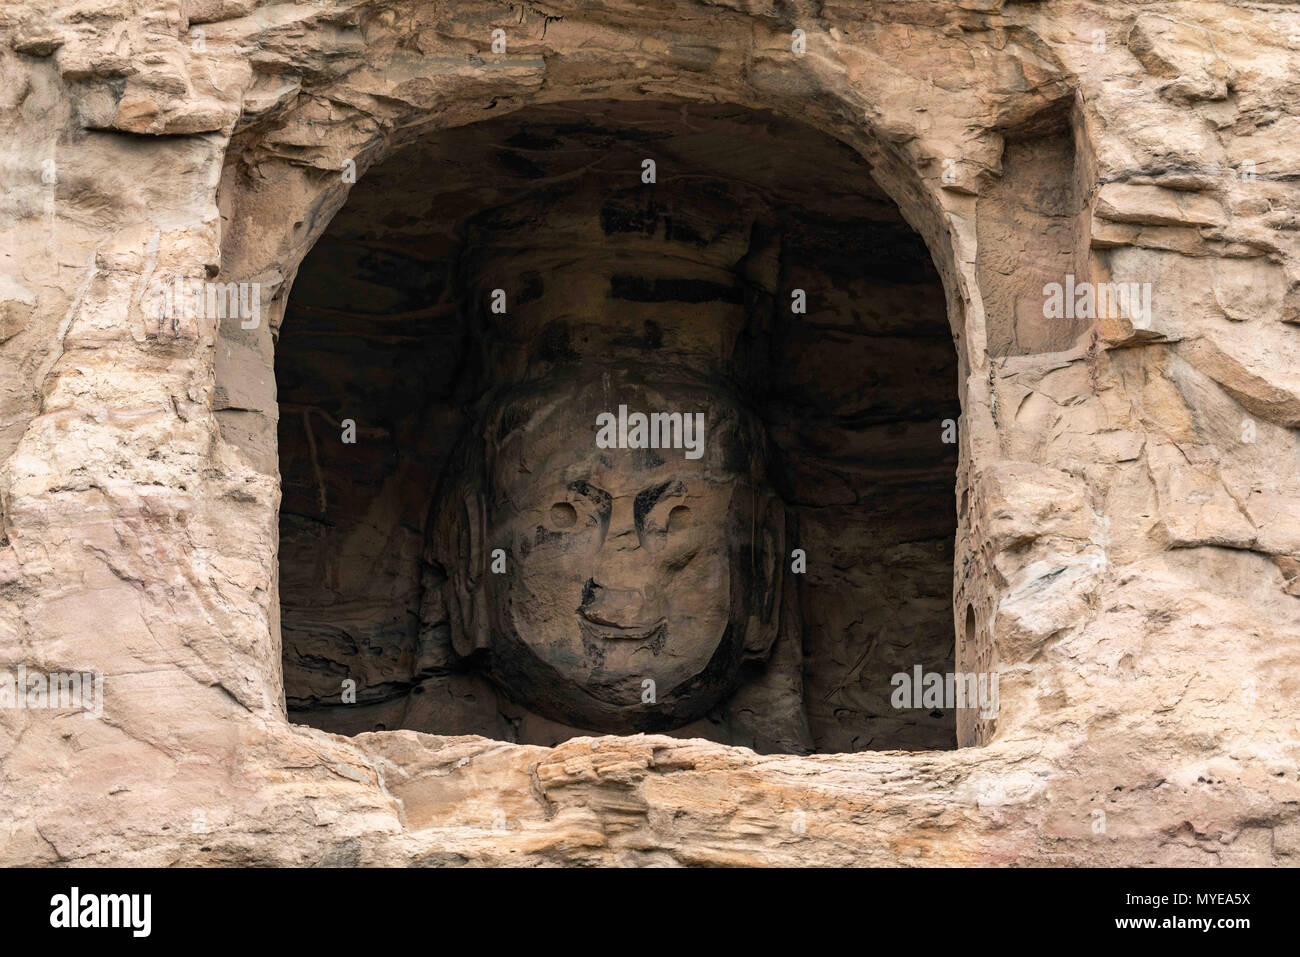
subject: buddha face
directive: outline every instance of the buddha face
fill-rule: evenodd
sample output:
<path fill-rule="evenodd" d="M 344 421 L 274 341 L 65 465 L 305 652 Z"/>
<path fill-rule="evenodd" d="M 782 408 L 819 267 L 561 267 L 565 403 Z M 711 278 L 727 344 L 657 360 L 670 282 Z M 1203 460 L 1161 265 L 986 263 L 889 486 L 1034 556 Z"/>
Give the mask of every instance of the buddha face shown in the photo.
<path fill-rule="evenodd" d="M 491 458 L 485 528 L 488 548 L 504 551 L 504 570 L 483 575 L 494 678 L 519 702 L 555 720 L 591 730 L 664 729 L 696 719 L 734 690 L 744 650 L 747 623 L 755 595 L 770 592 L 771 582 L 755 581 L 756 506 L 771 499 L 759 492 L 739 410 L 715 393 L 691 388 L 668 394 L 653 390 L 593 388 L 555 395 L 527 414 L 505 416 L 513 422 Z M 685 448 L 602 448 L 597 440 L 597 416 L 619 406 L 704 414 L 704 445 L 689 457 Z"/>

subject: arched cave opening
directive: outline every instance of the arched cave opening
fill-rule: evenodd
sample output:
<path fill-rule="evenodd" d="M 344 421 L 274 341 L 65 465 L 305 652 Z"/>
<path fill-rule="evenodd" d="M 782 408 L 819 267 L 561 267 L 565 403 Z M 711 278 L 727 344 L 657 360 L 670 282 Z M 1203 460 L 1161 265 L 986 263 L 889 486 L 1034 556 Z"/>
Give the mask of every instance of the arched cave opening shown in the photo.
<path fill-rule="evenodd" d="M 957 361 L 941 283 L 925 245 L 874 181 L 868 163 L 841 142 L 799 123 L 742 107 L 618 101 L 543 105 L 437 134 L 401 148 L 363 177 L 297 273 L 276 349 L 281 479 L 279 583 L 286 702 L 291 720 L 342 734 L 402 728 L 551 745 L 575 734 L 651 730 L 783 752 L 953 748 L 957 731 L 952 708 L 895 707 L 893 675 L 954 670 L 953 571 L 956 450 L 944 420 L 958 420 Z M 706 422 L 698 458 L 675 420 L 661 419 L 667 448 L 639 449 L 632 413 L 682 413 L 687 426 L 697 409 Z M 614 449 L 598 445 L 599 412 L 618 417 Z"/>

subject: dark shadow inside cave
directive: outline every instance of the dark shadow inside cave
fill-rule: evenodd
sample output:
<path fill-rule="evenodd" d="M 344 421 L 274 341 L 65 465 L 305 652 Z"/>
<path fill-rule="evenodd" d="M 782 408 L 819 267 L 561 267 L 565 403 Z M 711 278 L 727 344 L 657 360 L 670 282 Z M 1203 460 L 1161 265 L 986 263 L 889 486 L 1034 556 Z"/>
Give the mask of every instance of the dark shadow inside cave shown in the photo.
<path fill-rule="evenodd" d="M 705 378 L 736 399 L 771 443 L 764 478 L 784 507 L 778 556 L 786 571 L 764 651 L 737 651 L 736 690 L 679 726 L 667 717 L 644 728 L 776 751 L 920 750 L 955 747 L 954 710 L 892 707 L 893 674 L 952 671 L 956 445 L 943 441 L 943 420 L 958 418 L 957 362 L 941 284 L 927 249 L 851 148 L 801 124 L 740 107 L 638 102 L 585 102 L 535 107 L 414 141 L 368 172 L 303 263 L 294 283 L 276 351 L 281 479 L 279 575 L 286 703 L 293 721 L 340 733 L 403 728 L 549 745 L 577 733 L 636 730 L 592 717 L 588 726 L 548 711 L 545 677 L 501 666 L 502 647 L 451 633 L 469 626 L 448 598 L 456 568 L 429 540 L 440 513 L 479 481 L 456 451 L 483 429 L 485 396 L 527 383 Z M 536 423 L 538 433 L 591 447 L 592 436 L 553 417 Z M 709 577 L 674 586 L 694 595 L 674 613 L 686 620 L 708 619 L 695 605 Z M 754 541 L 718 526 L 749 549 L 735 563 L 753 569 Z M 505 549 L 509 563 L 543 562 L 542 553 Z M 568 503 L 555 504 L 548 520 L 573 526 Z M 655 183 L 643 182 L 644 160 L 655 162 Z M 806 554 L 806 571 L 795 573 L 795 548 Z M 557 597 L 555 615 L 572 616 L 573 608 Z M 472 550 L 490 551 L 491 534 Z"/>

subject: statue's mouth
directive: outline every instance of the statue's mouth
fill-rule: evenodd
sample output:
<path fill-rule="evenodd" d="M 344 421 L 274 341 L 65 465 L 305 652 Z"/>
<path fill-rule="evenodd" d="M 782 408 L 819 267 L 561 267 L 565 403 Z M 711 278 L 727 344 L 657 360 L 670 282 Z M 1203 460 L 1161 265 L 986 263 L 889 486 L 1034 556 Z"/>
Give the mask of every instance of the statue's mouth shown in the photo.
<path fill-rule="evenodd" d="M 611 621 L 595 613 L 580 609 L 578 615 L 580 628 L 591 637 L 607 640 L 648 640 L 658 635 L 664 628 L 666 620 L 662 618 L 651 623 L 626 625 Z"/>

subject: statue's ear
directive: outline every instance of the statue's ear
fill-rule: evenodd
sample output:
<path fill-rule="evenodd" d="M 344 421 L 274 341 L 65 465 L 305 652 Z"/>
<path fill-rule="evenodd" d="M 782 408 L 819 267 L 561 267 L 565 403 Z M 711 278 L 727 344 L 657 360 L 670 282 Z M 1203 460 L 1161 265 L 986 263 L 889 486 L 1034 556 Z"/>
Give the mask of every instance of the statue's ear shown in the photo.
<path fill-rule="evenodd" d="M 484 583 L 486 568 L 486 508 L 481 484 L 468 485 L 463 483 L 459 493 L 444 502 L 435 523 L 434 551 L 446 574 L 444 591 L 453 648 L 458 655 L 464 657 L 489 644 L 489 619 Z"/>
<path fill-rule="evenodd" d="M 747 658 L 767 658 L 780 630 L 781 618 L 781 599 L 784 589 L 786 526 L 786 509 L 781 499 L 768 492 L 757 492 L 754 501 L 752 544 L 747 557 L 750 564 L 750 606 L 745 635 L 744 653 Z"/>

